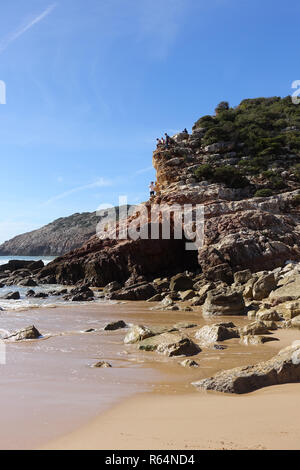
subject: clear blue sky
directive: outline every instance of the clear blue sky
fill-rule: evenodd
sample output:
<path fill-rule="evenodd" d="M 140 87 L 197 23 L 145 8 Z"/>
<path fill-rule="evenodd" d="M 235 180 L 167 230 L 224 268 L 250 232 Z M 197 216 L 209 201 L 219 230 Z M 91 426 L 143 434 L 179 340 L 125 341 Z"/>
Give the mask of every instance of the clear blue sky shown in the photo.
<path fill-rule="evenodd" d="M 102 203 L 118 203 L 118 195 L 127 195 L 130 203 L 147 200 L 149 181 L 156 176 L 151 167 L 155 139 L 166 131 L 171 134 L 186 127 L 190 128 L 201 115 L 213 113 L 215 105 L 225 98 L 234 106 L 246 97 L 291 95 L 291 82 L 300 78 L 299 50 L 300 5 L 298 0 L 281 1 L 275 0 L 57 0 L 11 0 L 1 5 L 0 28 L 0 77 L 7 85 L 7 105 L 0 105 L 1 182 L 0 187 L 0 241 L 45 224 L 56 218 L 78 212 L 95 210 Z"/>

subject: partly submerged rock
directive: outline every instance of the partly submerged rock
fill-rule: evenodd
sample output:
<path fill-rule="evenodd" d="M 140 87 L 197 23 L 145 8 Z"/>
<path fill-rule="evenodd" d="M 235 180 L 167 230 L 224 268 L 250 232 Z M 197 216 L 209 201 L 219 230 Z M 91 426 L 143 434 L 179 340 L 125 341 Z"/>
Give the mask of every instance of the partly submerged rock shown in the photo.
<path fill-rule="evenodd" d="M 277 309 L 262 309 L 257 312 L 256 315 L 257 320 L 262 321 L 280 321 L 282 320 L 282 316 L 280 316 L 276 310 Z"/>
<path fill-rule="evenodd" d="M 197 326 L 196 324 L 189 322 L 179 322 L 174 325 L 175 330 L 176 329 L 187 329 L 192 328 Z"/>
<path fill-rule="evenodd" d="M 240 336 L 238 330 L 233 323 L 219 323 L 221 324 L 207 325 L 196 332 L 195 337 L 201 343 L 206 344 L 214 343 L 220 341 L 224 341 L 233 338 L 239 338 Z"/>
<path fill-rule="evenodd" d="M 249 345 L 258 345 L 263 344 L 267 342 L 274 341 L 279 341 L 279 339 L 272 336 L 252 335 L 245 335 L 247 336 L 242 336 L 240 341 L 242 344 Z"/>
<path fill-rule="evenodd" d="M 99 361 L 101 362 L 98 362 L 91 367 L 95 368 L 112 368 L 112 365 L 110 363 L 103 361 Z"/>
<path fill-rule="evenodd" d="M 300 382 L 300 341 L 295 341 L 292 345 L 282 350 L 275 356 L 266 362 L 262 362 L 257 364 L 243 367 L 239 367 L 229 370 L 219 372 L 215 376 L 195 382 L 192 384 L 199 389 L 212 390 L 220 392 L 241 394 L 250 392 L 268 386 L 289 383 Z"/>
<path fill-rule="evenodd" d="M 123 287 L 116 281 L 112 281 L 112 282 L 106 285 L 104 289 L 104 291 L 109 292 L 113 292 L 121 289 Z"/>
<path fill-rule="evenodd" d="M 125 337 L 124 342 L 126 344 L 133 344 L 150 337 L 154 335 L 153 331 L 149 328 L 145 326 L 141 325 L 135 325 L 130 328 L 130 329 Z"/>
<path fill-rule="evenodd" d="M 163 333 L 163 334 L 148 338 L 140 342 L 139 347 L 140 350 L 151 351 L 156 351 L 159 353 L 166 355 L 170 357 L 175 356 L 192 356 L 197 354 L 202 351 L 198 345 L 197 345 L 189 338 L 177 333 Z"/>
<path fill-rule="evenodd" d="M 199 367 L 199 364 L 195 361 L 190 359 L 186 359 L 178 363 L 183 367 L 190 368 L 195 368 Z"/>
<path fill-rule="evenodd" d="M 108 324 L 104 327 L 105 332 L 106 331 L 114 331 L 119 329 L 123 329 L 127 327 L 127 324 L 122 320 L 118 321 L 112 322 Z"/>
<path fill-rule="evenodd" d="M 256 321 L 252 323 L 251 323 L 240 329 L 240 335 L 242 336 L 253 335 L 251 336 L 269 334 L 269 330 L 264 323 L 265 322 L 260 321 Z"/>
<path fill-rule="evenodd" d="M 6 294 L 3 298 L 3 299 L 8 300 L 18 300 L 22 297 L 20 297 L 20 293 L 17 291 L 13 292 L 10 292 Z"/>
<path fill-rule="evenodd" d="M 9 335 L 2 339 L 16 341 L 28 340 L 37 339 L 41 337 L 42 336 L 40 332 L 34 327 L 36 326 L 30 326 Z"/>

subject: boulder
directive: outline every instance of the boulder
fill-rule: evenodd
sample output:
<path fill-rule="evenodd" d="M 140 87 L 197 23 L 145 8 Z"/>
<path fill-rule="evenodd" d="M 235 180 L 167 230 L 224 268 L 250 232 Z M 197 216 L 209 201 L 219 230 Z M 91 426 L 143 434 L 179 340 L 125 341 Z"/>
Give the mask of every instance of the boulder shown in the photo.
<path fill-rule="evenodd" d="M 208 316 L 231 315 L 245 315 L 245 303 L 242 294 L 238 292 L 230 290 L 231 289 L 221 290 L 216 289 L 208 292 L 206 300 L 202 309 L 203 316 L 207 317 Z"/>
<path fill-rule="evenodd" d="M 27 297 L 34 297 L 35 295 L 35 291 L 31 289 L 27 291 L 26 296 Z"/>
<path fill-rule="evenodd" d="M 172 311 L 176 311 L 180 310 L 180 307 L 178 305 L 174 304 L 175 305 L 172 305 L 166 308 L 166 310 Z"/>
<path fill-rule="evenodd" d="M 276 288 L 277 284 L 274 273 L 269 273 L 264 275 L 263 275 L 254 283 L 253 288 L 253 299 L 256 300 L 261 300 L 267 297 L 268 297 L 272 290 Z"/>
<path fill-rule="evenodd" d="M 193 280 L 185 275 L 186 274 L 179 273 L 171 278 L 170 285 L 170 290 L 173 291 L 184 291 L 189 290 L 193 288 Z"/>
<path fill-rule="evenodd" d="M 155 287 L 159 292 L 163 292 L 164 291 L 169 290 L 170 282 L 171 281 L 167 278 L 161 279 L 162 278 L 158 278 L 154 280 L 153 283 Z"/>
<path fill-rule="evenodd" d="M 292 319 L 297 316 L 300 315 L 300 301 L 290 301 L 282 303 L 276 307 L 276 309 L 281 316 L 286 320 Z"/>
<path fill-rule="evenodd" d="M 140 350 L 149 351 L 155 351 L 170 357 L 175 356 L 192 356 L 197 354 L 202 350 L 192 340 L 177 333 L 163 333 L 163 334 L 148 338 L 140 342 L 139 347 Z"/>
<path fill-rule="evenodd" d="M 273 331 L 278 330 L 278 327 L 275 321 L 263 321 L 263 322 L 267 329 Z"/>
<path fill-rule="evenodd" d="M 300 328 L 300 315 L 299 315 L 295 317 L 291 320 L 291 326 L 293 327 Z"/>
<path fill-rule="evenodd" d="M 130 329 L 125 337 L 124 342 L 126 344 L 131 344 L 136 343 L 152 336 L 154 336 L 154 334 L 151 330 L 151 329 L 145 326 L 141 325 L 135 325 L 130 328 Z"/>
<path fill-rule="evenodd" d="M 233 323 L 219 323 L 221 324 L 207 325 L 196 332 L 195 337 L 202 344 L 207 344 L 214 343 L 220 341 L 224 341 L 233 338 L 239 338 L 240 336 L 238 330 Z"/>
<path fill-rule="evenodd" d="M 36 326 L 29 326 L 14 333 L 2 339 L 13 341 L 19 341 L 37 339 L 41 337 L 42 336 L 40 332 L 34 327 Z"/>
<path fill-rule="evenodd" d="M 255 336 L 256 335 L 262 335 L 269 334 L 269 330 L 268 329 L 262 321 L 256 321 L 252 323 L 251 323 L 244 327 L 240 329 L 240 336 L 244 336 L 251 335 Z"/>
<path fill-rule="evenodd" d="M 101 362 L 98 362 L 91 367 L 95 368 L 112 368 L 112 365 L 110 363 L 103 361 L 99 361 Z"/>
<path fill-rule="evenodd" d="M 190 359 L 186 359 L 178 363 L 183 367 L 190 368 L 195 368 L 199 367 L 199 364 L 195 361 Z"/>
<path fill-rule="evenodd" d="M 39 293 L 35 293 L 33 297 L 36 298 L 45 298 L 49 297 L 49 294 L 44 292 L 37 292 Z"/>
<path fill-rule="evenodd" d="M 105 286 L 104 290 L 107 292 L 111 292 L 116 291 L 121 289 L 121 285 L 116 281 L 114 281 L 110 283 Z"/>
<path fill-rule="evenodd" d="M 263 310 L 259 310 L 256 314 L 256 317 L 258 321 L 281 321 L 282 319 L 282 318 L 275 309 L 271 309 L 267 310 L 268 309 L 261 309 Z"/>
<path fill-rule="evenodd" d="M 228 263 L 223 263 L 218 265 L 217 265 L 210 268 L 206 270 L 205 275 L 208 280 L 215 281 L 221 281 L 225 283 L 226 284 L 232 284 L 233 280 L 233 273 L 231 268 Z"/>
<path fill-rule="evenodd" d="M 94 296 L 94 292 L 87 286 L 80 286 L 82 287 L 77 287 L 70 290 L 68 294 L 64 296 L 64 300 L 68 300 L 80 302 L 93 300 Z"/>
<path fill-rule="evenodd" d="M 196 324 L 189 322 L 178 322 L 180 323 L 176 323 L 174 326 L 175 329 L 187 329 L 192 328 L 197 326 Z"/>
<path fill-rule="evenodd" d="M 194 298 L 195 294 L 194 290 L 187 290 L 185 291 L 180 291 L 179 294 L 182 301 L 186 301 L 190 300 Z"/>
<path fill-rule="evenodd" d="M 241 394 L 250 392 L 268 386 L 290 383 L 300 382 L 300 342 L 296 341 L 290 346 L 282 350 L 275 356 L 268 361 L 249 366 L 239 367 L 229 370 L 219 372 L 215 376 L 192 383 L 197 389 L 212 390 L 220 392 Z"/>
<path fill-rule="evenodd" d="M 31 287 L 36 287 L 38 285 L 34 279 L 30 278 L 28 278 L 23 280 L 18 283 L 20 286 Z"/>
<path fill-rule="evenodd" d="M 253 277 L 248 281 L 247 282 L 244 287 L 243 294 L 244 298 L 247 300 L 253 300 L 253 287 L 256 281 L 257 281 L 257 276 Z"/>
<path fill-rule="evenodd" d="M 202 305 L 205 301 L 207 297 L 208 292 L 215 289 L 216 285 L 212 282 L 210 282 L 201 287 L 197 294 L 198 299 L 197 304 L 198 305 Z"/>
<path fill-rule="evenodd" d="M 227 349 L 227 346 L 222 345 L 218 344 L 214 344 L 213 347 L 214 350 L 223 350 Z"/>
<path fill-rule="evenodd" d="M 8 300 L 18 300 L 22 297 L 20 297 L 20 293 L 17 291 L 13 292 L 10 292 L 6 294 L 3 298 L 3 299 Z"/>
<path fill-rule="evenodd" d="M 157 292 L 153 285 L 149 283 L 144 283 L 141 285 L 128 287 L 118 291 L 115 291 L 108 295 L 108 298 L 112 300 L 131 300 L 142 301 L 147 300 L 154 296 Z"/>
<path fill-rule="evenodd" d="M 156 306 L 152 309 L 159 310 L 165 310 L 173 306 L 174 306 L 174 301 L 171 296 L 168 295 Z"/>
<path fill-rule="evenodd" d="M 235 274 L 234 272 L 234 282 L 238 284 L 245 284 L 252 278 L 252 274 L 250 270 L 248 269 L 245 270 L 236 272 Z"/>
<path fill-rule="evenodd" d="M 247 345 L 258 345 L 263 344 L 267 342 L 274 341 L 279 341 L 278 338 L 272 337 L 272 336 L 252 335 L 245 335 L 247 336 L 242 336 L 240 340 L 240 343 Z"/>
<path fill-rule="evenodd" d="M 107 324 L 104 328 L 105 331 L 115 331 L 115 330 L 127 328 L 127 327 L 126 323 L 122 320 L 118 321 L 117 321 Z"/>
<path fill-rule="evenodd" d="M 160 301 L 162 300 L 162 296 L 159 292 L 158 294 L 156 294 L 152 297 L 147 300 L 147 302 L 155 302 Z"/>
<path fill-rule="evenodd" d="M 269 298 L 271 299 L 278 300 L 282 298 L 289 297 L 296 300 L 296 299 L 300 298 L 300 275 L 295 275 L 297 276 L 292 276 L 287 278 L 285 284 L 279 287 L 271 292 Z"/>

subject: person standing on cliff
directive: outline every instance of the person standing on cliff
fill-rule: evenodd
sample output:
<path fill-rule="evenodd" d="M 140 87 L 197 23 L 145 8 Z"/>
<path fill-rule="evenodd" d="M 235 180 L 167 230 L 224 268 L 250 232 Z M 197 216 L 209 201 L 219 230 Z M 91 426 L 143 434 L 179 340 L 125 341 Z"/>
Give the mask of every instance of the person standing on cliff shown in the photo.
<path fill-rule="evenodd" d="M 168 134 L 166 132 L 165 134 L 165 148 L 168 149 L 169 147 L 170 142 L 170 138 Z"/>
<path fill-rule="evenodd" d="M 152 181 L 149 186 L 150 192 L 150 198 L 154 196 L 155 196 L 155 192 L 156 188 L 155 187 L 155 183 Z"/>

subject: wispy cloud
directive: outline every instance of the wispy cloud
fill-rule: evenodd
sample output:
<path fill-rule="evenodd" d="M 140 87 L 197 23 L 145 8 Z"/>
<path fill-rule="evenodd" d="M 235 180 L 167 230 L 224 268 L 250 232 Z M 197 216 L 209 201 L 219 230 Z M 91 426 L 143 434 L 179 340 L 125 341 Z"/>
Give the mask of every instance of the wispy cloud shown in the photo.
<path fill-rule="evenodd" d="M 65 198 L 73 194 L 95 188 L 106 187 L 112 186 L 112 181 L 101 177 L 102 178 L 100 178 L 94 182 L 89 184 L 76 187 L 64 192 L 57 195 L 51 198 L 42 204 L 44 206 Z"/>
<path fill-rule="evenodd" d="M 34 26 L 40 22 L 52 12 L 57 5 L 56 3 L 55 3 L 51 5 L 40 14 L 32 19 L 30 22 L 22 26 L 18 29 L 9 35 L 0 42 L 0 54 L 5 51 L 10 44 L 16 40 L 26 32 L 32 28 Z"/>
<path fill-rule="evenodd" d="M 136 175 L 137 175 L 146 173 L 151 171 L 155 171 L 154 170 L 153 166 L 148 166 L 148 167 L 138 170 L 133 174 Z"/>
<path fill-rule="evenodd" d="M 165 59 L 168 54 L 170 49 L 176 40 L 184 19 L 189 7 L 190 0 L 165 0 L 158 5 L 152 0 L 143 0 L 138 2 L 138 10 L 137 8 L 139 24 L 138 27 L 139 39 L 148 41 L 148 53 L 153 57 L 157 59 Z"/>

